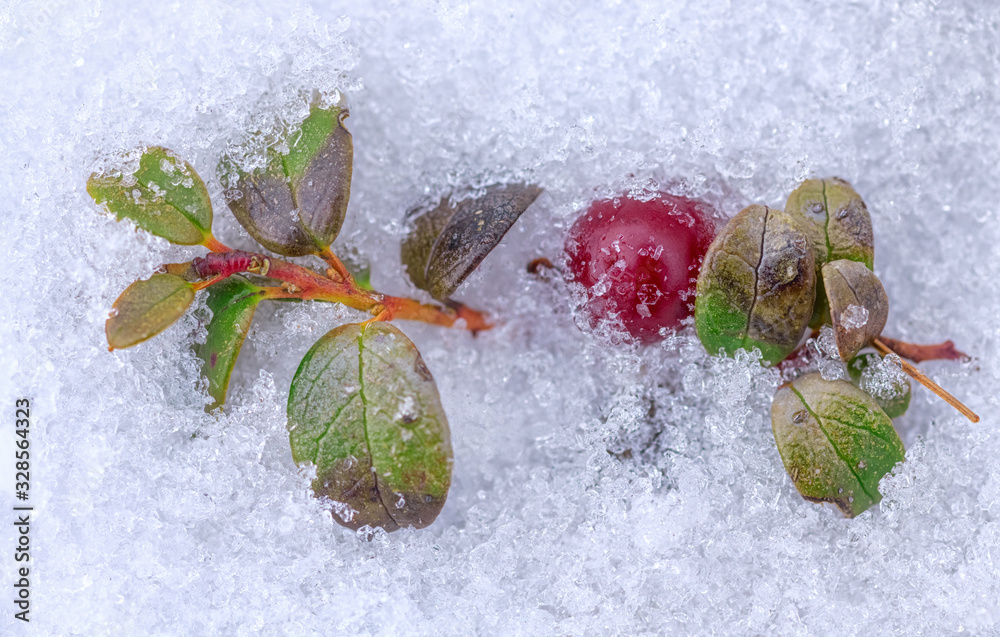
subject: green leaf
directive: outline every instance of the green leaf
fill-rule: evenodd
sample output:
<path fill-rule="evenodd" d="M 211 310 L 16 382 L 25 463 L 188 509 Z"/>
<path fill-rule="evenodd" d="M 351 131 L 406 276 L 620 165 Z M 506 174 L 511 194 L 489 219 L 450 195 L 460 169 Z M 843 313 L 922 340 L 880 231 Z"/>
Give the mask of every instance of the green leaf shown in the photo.
<path fill-rule="evenodd" d="M 488 187 L 484 196 L 452 204 L 448 198 L 443 198 L 437 207 L 424 211 L 417 209 L 407 214 L 410 230 L 401 247 L 402 261 L 412 282 L 419 288 L 429 291 L 434 298 L 442 301 L 448 298 L 501 240 L 519 217 L 535 200 L 542 191 L 538 186 L 524 184 L 499 184 Z"/>
<path fill-rule="evenodd" d="M 847 260 L 837 260 L 825 264 L 822 269 L 822 275 L 837 346 L 841 360 L 848 361 L 880 335 L 887 321 L 889 306 L 888 297 L 879 279 L 864 263 Z"/>
<path fill-rule="evenodd" d="M 186 245 L 202 245 L 211 234 L 212 218 L 212 206 L 204 183 L 190 164 L 184 162 L 171 151 L 161 147 L 152 147 L 143 152 L 138 170 L 130 175 L 92 175 L 88 181 L 87 190 L 96 203 L 106 205 L 119 221 L 125 218 L 131 219 L 140 227 L 175 244 Z"/>
<path fill-rule="evenodd" d="M 837 178 L 806 180 L 790 195 L 786 203 L 785 212 L 794 218 L 813 243 L 816 258 L 817 293 L 813 316 L 809 324 L 815 328 L 829 320 L 827 301 L 821 274 L 822 265 L 832 261 L 843 259 L 864 263 L 869 269 L 873 269 L 874 246 L 872 225 L 870 215 L 863 200 L 847 181 Z"/>
<path fill-rule="evenodd" d="M 256 308 L 265 295 L 265 290 L 238 276 L 232 276 L 208 288 L 207 304 L 214 314 L 208 326 L 208 336 L 206 342 L 197 348 L 198 355 L 203 361 L 202 373 L 209 381 L 209 394 L 215 400 L 207 409 L 216 409 L 224 404 L 232 371 L 251 324 Z"/>
<path fill-rule="evenodd" d="M 866 393 L 870 394 L 888 416 L 893 419 L 903 415 L 907 411 L 911 398 L 911 385 L 906 375 L 901 372 L 894 378 L 880 378 L 876 381 L 876 374 L 872 371 L 880 360 L 880 356 L 873 353 L 859 355 L 846 365 L 852 382 Z"/>
<path fill-rule="evenodd" d="M 194 298 L 195 292 L 193 284 L 179 276 L 171 274 L 154 274 L 150 279 L 137 281 L 127 288 L 114 303 L 110 316 L 106 323 L 106 336 L 111 350 L 130 347 L 154 336 L 170 326 L 185 313 Z"/>
<path fill-rule="evenodd" d="M 848 517 L 854 517 L 880 501 L 879 482 L 897 463 L 903 461 L 905 451 L 889 417 L 869 395 L 844 380 L 825 381 L 819 373 L 811 373 L 782 386 L 775 395 L 771 410 L 772 428 L 784 466 L 801 495 L 808 501 L 833 503 Z"/>
<path fill-rule="evenodd" d="M 240 174 L 236 189 L 231 194 L 229 206 L 237 219 L 260 244 L 271 251 L 287 256 L 318 254 L 327 248 L 340 232 L 346 213 L 350 193 L 353 159 L 353 144 L 351 135 L 342 123 L 348 114 L 346 109 L 313 107 L 299 130 L 288 138 L 289 152 L 284 155 L 276 151 L 270 151 L 266 167 L 252 174 Z"/>
<path fill-rule="evenodd" d="M 765 361 L 775 365 L 795 349 L 803 334 L 813 309 L 815 290 L 815 273 L 813 252 L 807 238 L 783 211 L 752 204 L 730 220 L 710 246 L 699 273 L 695 311 L 695 324 L 699 338 L 710 353 L 732 354 L 739 349 L 759 348 Z"/>
<path fill-rule="evenodd" d="M 293 458 L 297 464 L 314 464 L 318 473 L 312 487 L 317 496 L 331 499 L 338 522 L 354 530 L 366 525 L 392 530 L 410 525 L 420 529 L 430 524 L 443 507 L 450 484 L 453 458 L 448 425 L 433 378 L 413 344 L 399 330 L 386 322 L 343 325 L 324 335 L 305 355 L 292 381 L 288 404 L 288 426 Z"/>

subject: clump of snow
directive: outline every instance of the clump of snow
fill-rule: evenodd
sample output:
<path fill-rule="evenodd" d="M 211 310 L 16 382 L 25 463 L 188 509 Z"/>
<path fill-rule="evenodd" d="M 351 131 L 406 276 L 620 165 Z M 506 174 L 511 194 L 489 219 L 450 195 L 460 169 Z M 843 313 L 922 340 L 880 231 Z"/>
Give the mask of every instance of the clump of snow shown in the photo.
<path fill-rule="evenodd" d="M 890 353 L 874 364 L 864 369 L 861 375 L 860 387 L 874 396 L 887 400 L 899 397 L 904 392 L 909 377 L 903 372 L 900 357 L 894 353 Z"/>
<path fill-rule="evenodd" d="M 842 325 L 845 329 L 852 330 L 863 328 L 867 323 L 869 316 L 868 308 L 854 304 L 850 304 L 841 315 L 840 320 Z"/>
<path fill-rule="evenodd" d="M 836 335 L 833 328 L 829 325 L 823 324 L 820 329 L 820 333 L 818 337 L 809 341 L 809 346 L 815 355 L 815 364 L 824 379 L 828 380 L 847 379 L 847 373 L 840 356 L 836 341 Z"/>
<path fill-rule="evenodd" d="M 0 249 L 10 267 L 0 307 L 0 491 L 13 502 L 13 400 L 31 399 L 32 623 L 22 627 L 9 604 L 0 616 L 2 634 L 347 634 L 992 634 L 1000 627 L 1000 434 L 995 386 L 1000 378 L 1000 226 L 995 194 L 1000 153 L 996 10 L 984 2 L 821 3 L 700 1 L 652 2 L 323 1 L 167 2 L 37 0 L 0 6 L 0 158 Z M 399 325 L 417 345 L 439 385 L 455 446 L 454 484 L 441 517 L 428 529 L 360 537 L 334 523 L 290 458 L 284 411 L 289 382 L 302 356 L 325 331 L 362 314 L 313 303 L 263 305 L 235 374 L 227 413 L 211 417 L 192 344 L 205 337 L 204 301 L 168 331 L 134 348 L 108 353 L 103 331 L 109 307 L 129 282 L 202 251 L 169 245 L 98 213 L 83 187 L 92 171 L 134 167 L 140 145 L 164 145 L 192 164 L 211 189 L 219 239 L 240 248 L 254 245 L 225 209 L 219 162 L 227 153 L 244 166 L 261 160 L 270 141 L 302 119 L 311 91 L 349 103 L 356 158 L 349 215 L 334 248 L 371 263 L 373 286 L 388 293 L 422 296 L 408 284 L 398 258 L 406 210 L 454 191 L 515 179 L 538 183 L 546 191 L 459 291 L 458 298 L 497 317 L 497 328 L 478 335 L 409 323 Z M 801 179 L 836 175 L 853 182 L 873 214 L 878 274 L 893 302 L 886 335 L 917 342 L 955 341 L 973 362 L 925 362 L 921 367 L 984 417 L 973 425 L 919 386 L 898 425 L 908 459 L 883 481 L 883 505 L 852 520 L 800 498 L 785 473 L 770 430 L 769 406 L 782 377 L 753 354 L 711 358 L 687 328 L 648 348 L 621 341 L 614 330 L 580 330 L 580 287 L 524 269 L 538 255 L 561 265 L 566 229 L 592 199 L 662 190 L 707 201 L 727 218 L 752 202 L 779 207 Z M 1 531 L 0 582 L 13 584 L 15 528 Z"/>

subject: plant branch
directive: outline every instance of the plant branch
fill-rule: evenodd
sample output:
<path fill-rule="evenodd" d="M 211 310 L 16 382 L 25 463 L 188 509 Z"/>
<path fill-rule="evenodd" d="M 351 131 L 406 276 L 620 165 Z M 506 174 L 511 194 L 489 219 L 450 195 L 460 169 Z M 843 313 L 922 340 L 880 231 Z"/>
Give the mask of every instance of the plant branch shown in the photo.
<path fill-rule="evenodd" d="M 231 251 L 232 249 L 221 243 L 211 234 L 209 234 L 206 239 L 203 245 L 214 253 L 219 253 Z"/>
<path fill-rule="evenodd" d="M 484 314 L 459 303 L 455 303 L 443 308 L 435 305 L 423 304 L 411 299 L 389 296 L 384 296 L 381 301 L 388 315 L 387 321 L 396 318 L 425 322 L 445 327 L 452 327 L 459 320 L 465 320 L 465 328 L 474 332 L 490 329 L 491 325 Z"/>
<path fill-rule="evenodd" d="M 332 251 L 329 247 L 325 247 L 319 256 L 331 266 L 327 272 L 327 276 L 334 280 L 340 279 L 341 281 L 351 283 L 355 282 L 353 276 L 336 255 Z"/>
<path fill-rule="evenodd" d="M 167 272 L 203 280 L 199 287 L 206 287 L 235 274 L 245 272 L 282 281 L 281 292 L 269 291 L 267 298 L 290 298 L 334 302 L 369 313 L 382 320 L 403 319 L 450 327 L 460 320 L 464 320 L 465 328 L 475 332 L 492 327 L 483 314 L 460 304 L 442 307 L 360 289 L 349 274 L 347 280 L 337 281 L 326 277 L 308 268 L 266 255 L 238 250 L 226 251 L 194 259 L 190 264 L 170 264 L 162 268 Z"/>

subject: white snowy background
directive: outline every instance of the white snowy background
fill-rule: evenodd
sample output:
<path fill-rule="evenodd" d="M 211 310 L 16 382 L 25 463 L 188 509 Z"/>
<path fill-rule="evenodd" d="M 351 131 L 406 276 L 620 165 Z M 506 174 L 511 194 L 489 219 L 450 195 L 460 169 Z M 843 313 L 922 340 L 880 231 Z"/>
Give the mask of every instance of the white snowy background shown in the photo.
<path fill-rule="evenodd" d="M 0 633 L 7 635 L 307 635 L 450 634 L 989 635 L 1000 633 L 1000 436 L 996 392 L 1000 376 L 1000 116 L 1000 8 L 991 1 L 685 0 L 657 2 L 332 1 L 15 0 L 0 3 L 0 249 L 5 273 L 0 303 L 0 494 L 13 503 L 14 399 L 31 398 L 32 609 L 30 626 L 13 619 L 14 527 L 0 515 Z M 397 256 L 406 209 L 456 188 L 512 179 L 529 179 L 547 190 L 457 295 L 494 315 L 500 326 L 480 335 L 401 322 L 422 352 L 439 385 L 455 445 L 455 480 L 443 513 L 430 528 L 363 539 L 331 522 L 292 461 L 284 425 L 288 385 L 301 356 L 321 334 L 358 314 L 315 304 L 262 308 L 236 372 L 225 416 L 206 416 L 193 344 L 204 337 L 205 304 L 159 337 L 132 349 L 108 353 L 103 332 L 108 309 L 123 288 L 164 262 L 191 259 L 202 250 L 175 247 L 102 215 L 83 188 L 92 171 L 125 164 L 142 145 L 166 145 L 194 164 L 213 192 L 218 237 L 234 246 L 253 245 L 226 209 L 215 167 L 226 152 L 256 152 L 246 133 L 276 130 L 302 119 L 303 95 L 314 89 L 345 94 L 356 151 L 350 217 L 334 249 L 371 263 L 377 289 L 414 296 Z M 876 236 L 876 269 L 893 301 L 886 335 L 924 343 L 952 338 L 974 361 L 924 363 L 927 372 L 984 416 L 976 426 L 917 386 L 910 411 L 895 423 L 908 449 L 907 462 L 882 483 L 882 504 L 852 521 L 800 498 L 784 472 L 770 429 L 768 406 L 780 379 L 748 358 L 710 359 L 688 329 L 656 346 L 637 348 L 577 328 L 573 286 L 529 277 L 523 266 L 537 255 L 559 259 L 568 225 L 592 199 L 657 187 L 711 201 L 724 219 L 754 201 L 778 207 L 804 177 L 834 175 L 849 179 L 870 204 Z"/>

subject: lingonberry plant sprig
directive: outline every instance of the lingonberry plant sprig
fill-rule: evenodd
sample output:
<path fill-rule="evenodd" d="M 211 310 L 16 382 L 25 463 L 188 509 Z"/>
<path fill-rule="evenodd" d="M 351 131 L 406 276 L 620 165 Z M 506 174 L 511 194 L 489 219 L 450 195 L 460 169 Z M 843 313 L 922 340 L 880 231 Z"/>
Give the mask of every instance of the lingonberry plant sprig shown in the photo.
<path fill-rule="evenodd" d="M 873 271 L 874 245 L 871 219 L 864 201 L 846 181 L 834 178 L 807 180 L 790 195 L 783 210 L 753 204 L 732 217 L 715 236 L 711 208 L 705 203 L 664 193 L 629 194 L 593 203 L 574 223 L 565 242 L 570 277 L 586 289 L 582 315 L 591 326 L 620 327 L 621 335 L 643 344 L 659 340 L 693 313 L 698 337 L 712 354 L 732 355 L 739 350 L 757 350 L 764 365 L 777 365 L 790 381 L 776 393 L 772 406 L 772 427 L 777 447 L 793 483 L 807 500 L 832 503 L 851 518 L 879 501 L 879 480 L 904 458 L 904 447 L 891 422 L 908 409 L 912 392 L 907 375 L 930 388 L 975 423 L 979 417 L 907 361 L 968 359 L 950 340 L 936 345 L 915 345 L 882 336 L 889 312 L 888 295 Z M 841 360 L 824 362 L 829 378 L 818 373 L 804 374 L 816 349 Z M 529 272 L 556 267 L 543 257 L 529 264 Z M 689 289 L 693 275 L 697 275 L 697 293 Z"/>
<path fill-rule="evenodd" d="M 403 260 L 415 285 L 430 292 L 440 305 L 379 293 L 356 278 L 331 249 L 346 216 L 353 169 L 353 139 L 344 125 L 347 109 L 314 105 L 300 127 L 283 142 L 287 152 L 270 149 L 264 167 L 247 173 L 223 161 L 238 176 L 226 193 L 229 209 L 252 237 L 272 254 L 228 248 L 212 235 L 213 208 L 205 184 L 190 165 L 163 147 L 146 148 L 134 173 L 93 174 L 87 192 L 116 215 L 176 244 L 204 246 L 211 252 L 183 263 L 163 264 L 151 278 L 132 283 L 115 302 L 105 328 L 110 350 L 131 347 L 165 330 L 187 311 L 199 291 L 206 290 L 212 317 L 205 343 L 196 346 L 212 400 L 209 411 L 225 404 L 229 380 L 257 308 L 263 300 L 294 300 L 338 303 L 372 315 L 368 321 L 335 327 L 318 341 L 303 358 L 290 387 L 287 414 L 292 457 L 298 465 L 315 465 L 314 493 L 328 504 L 339 523 L 354 529 L 378 526 L 390 531 L 407 526 L 421 528 L 431 523 L 444 505 L 451 478 L 452 453 L 449 428 L 434 381 L 413 343 L 387 321 L 402 319 L 478 331 L 491 327 L 487 316 L 449 298 L 540 193 L 537 187 L 521 184 L 493 185 L 481 196 L 409 213 L 410 232 L 403 246 Z M 328 266 L 322 273 L 286 259 L 311 255 L 323 259 Z"/>
<path fill-rule="evenodd" d="M 805 374 L 782 386 L 775 396 L 771 412 L 773 433 L 784 465 L 800 494 L 807 500 L 833 503 L 850 518 L 880 501 L 879 480 L 904 458 L 904 447 L 891 421 L 909 406 L 910 388 L 906 377 L 889 379 L 889 391 L 864 391 L 874 365 L 884 365 L 877 356 L 891 356 L 902 371 L 933 391 L 975 423 L 980 417 L 899 355 L 921 359 L 960 357 L 950 341 L 937 346 L 917 346 L 882 337 L 889 310 L 889 297 L 873 271 L 874 245 L 871 217 L 862 198 L 846 181 L 833 178 L 808 180 L 791 194 L 783 211 L 756 204 L 744 209 L 728 222 L 708 250 L 698 278 L 695 323 L 699 338 L 711 353 L 731 354 L 740 349 L 758 349 L 765 364 L 780 364 L 796 351 L 808 327 L 832 330 L 835 354 L 847 366 L 846 373 L 860 388 L 843 379 L 826 379 L 819 373 Z M 878 353 L 862 353 L 868 347 Z"/>

